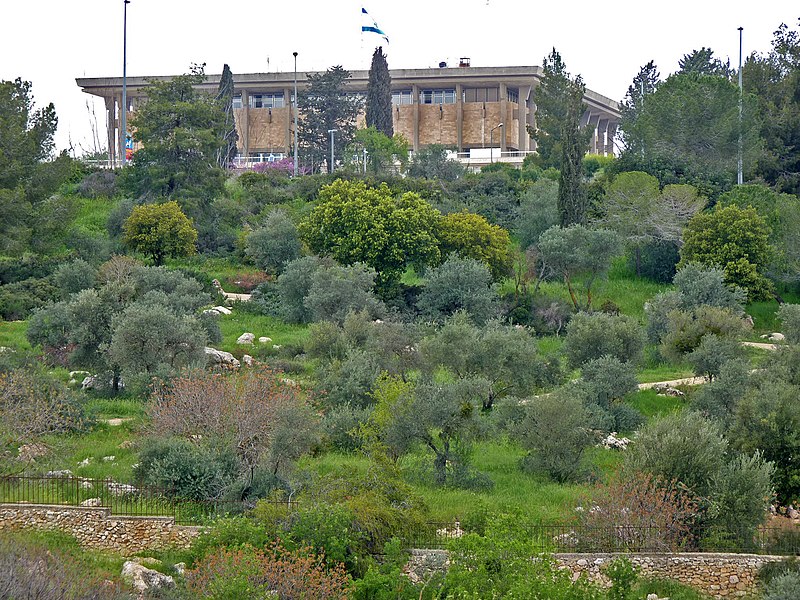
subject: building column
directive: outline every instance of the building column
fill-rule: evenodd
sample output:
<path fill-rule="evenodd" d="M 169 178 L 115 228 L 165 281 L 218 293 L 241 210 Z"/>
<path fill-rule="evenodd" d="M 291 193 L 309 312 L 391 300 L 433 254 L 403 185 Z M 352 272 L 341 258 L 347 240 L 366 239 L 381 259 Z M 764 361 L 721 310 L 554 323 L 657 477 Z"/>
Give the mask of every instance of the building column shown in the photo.
<path fill-rule="evenodd" d="M 115 134 L 116 128 L 115 105 L 114 96 L 110 97 L 104 97 L 104 99 L 106 110 L 107 132 L 107 147 L 109 162 L 109 166 L 113 166 L 115 164 L 117 155 L 116 148 L 116 141 Z"/>
<path fill-rule="evenodd" d="M 463 100 L 462 85 L 458 82 L 455 89 L 456 97 L 456 115 L 457 149 L 458 153 L 463 151 Z"/>
<path fill-rule="evenodd" d="M 413 120 L 413 139 L 412 143 L 414 152 L 419 151 L 420 147 L 419 137 L 420 123 L 419 90 L 419 87 L 416 83 L 412 85 Z"/>
<path fill-rule="evenodd" d="M 121 93 L 116 100 L 118 108 L 117 126 L 118 136 L 118 155 L 121 165 L 123 159 L 126 155 L 125 143 L 126 139 L 126 132 L 121 130 L 121 125 L 122 111 L 128 109 L 123 105 Z M 127 113 L 126 115 L 126 127 L 127 125 Z"/>
<path fill-rule="evenodd" d="M 249 150 L 250 146 L 249 141 L 249 92 L 245 89 L 241 89 L 242 104 L 241 125 L 242 141 L 243 155 L 245 158 L 249 157 Z"/>
<path fill-rule="evenodd" d="M 604 152 L 600 149 L 605 147 L 605 143 L 604 138 L 604 134 L 608 126 L 608 119 L 602 119 L 598 118 L 595 129 L 593 137 L 594 143 L 593 153 L 598 154 Z"/>
<path fill-rule="evenodd" d="M 607 131 L 604 155 L 607 156 L 614 156 L 614 139 L 617 133 L 618 123 L 609 120 Z"/>
<path fill-rule="evenodd" d="M 530 149 L 529 137 L 526 126 L 528 121 L 528 101 L 531 91 L 531 86 L 519 87 L 518 118 L 518 146 L 519 150 L 524 152 Z"/>
<path fill-rule="evenodd" d="M 508 117 L 507 85 L 504 83 L 500 83 L 499 88 L 500 114 L 501 122 L 505 125 L 501 128 L 501 141 L 500 146 L 501 158 L 503 152 L 507 151 L 507 147 L 506 138 L 508 127 L 510 124 Z"/>
<path fill-rule="evenodd" d="M 293 104 L 291 100 L 292 89 L 288 88 L 284 88 L 284 98 L 286 98 L 289 109 L 287 112 L 285 132 L 285 156 L 292 156 L 292 126 Z"/>

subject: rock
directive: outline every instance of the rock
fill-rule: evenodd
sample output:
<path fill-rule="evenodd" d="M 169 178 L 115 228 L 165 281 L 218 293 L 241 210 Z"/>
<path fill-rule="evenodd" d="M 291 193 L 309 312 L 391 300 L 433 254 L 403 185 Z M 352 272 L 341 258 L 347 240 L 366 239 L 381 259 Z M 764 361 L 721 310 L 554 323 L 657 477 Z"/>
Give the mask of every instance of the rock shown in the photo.
<path fill-rule="evenodd" d="M 17 351 L 16 350 L 10 347 L 2 346 L 0 346 L 0 353 L 14 353 Z"/>
<path fill-rule="evenodd" d="M 631 441 L 630 439 L 624 437 L 618 438 L 616 432 L 611 432 L 607 437 L 602 440 L 600 445 L 605 448 L 609 449 L 626 450 Z"/>
<path fill-rule="evenodd" d="M 102 460 L 105 462 L 112 462 L 114 461 L 116 457 L 113 455 L 109 455 L 111 456 L 106 456 L 102 457 Z"/>
<path fill-rule="evenodd" d="M 18 449 L 18 454 L 17 459 L 22 462 L 33 462 L 35 459 L 46 455 L 49 449 L 44 444 L 36 443 L 22 444 Z"/>
<path fill-rule="evenodd" d="M 108 490 L 112 495 L 117 496 L 122 496 L 126 494 L 131 494 L 137 492 L 137 488 L 133 486 L 128 484 L 114 483 L 108 483 Z"/>
<path fill-rule="evenodd" d="M 272 339 L 269 337 L 263 336 L 258 338 L 259 343 L 265 344 L 266 343 L 272 342 Z"/>
<path fill-rule="evenodd" d="M 130 440 L 125 440 L 118 445 L 119 450 L 120 449 L 129 449 L 133 447 L 135 445 L 133 441 L 129 439 Z"/>
<path fill-rule="evenodd" d="M 205 347 L 204 349 L 207 359 L 212 363 L 239 369 L 241 363 L 230 353 L 222 351 L 209 347 Z"/>
<path fill-rule="evenodd" d="M 254 333 L 246 332 L 242 334 L 237 338 L 237 344 L 242 345 L 249 345 L 253 344 L 255 337 Z"/>
<path fill-rule="evenodd" d="M 794 520 L 800 518 L 800 512 L 797 511 L 793 506 L 794 505 L 789 505 L 787 509 L 787 513 L 786 513 L 789 518 Z"/>
<path fill-rule="evenodd" d="M 159 566 L 163 563 L 161 561 L 153 557 L 144 556 L 146 557 L 137 557 L 132 559 L 132 562 L 142 565 L 151 567 L 155 566 Z"/>
<path fill-rule="evenodd" d="M 278 350 L 282 348 L 282 345 L 273 344 L 275 345 L 272 346 L 273 350 Z"/>
<path fill-rule="evenodd" d="M 680 397 L 684 397 L 685 393 L 677 389 L 672 387 L 667 386 L 663 387 L 656 388 L 659 392 L 659 396 Z"/>
<path fill-rule="evenodd" d="M 751 328 L 754 327 L 754 321 L 752 316 L 748 314 L 747 314 L 743 317 L 743 321 L 751 327 Z"/>
<path fill-rule="evenodd" d="M 81 389 L 84 390 L 94 389 L 97 384 L 97 377 L 90 375 L 83 379 L 81 385 Z"/>
<path fill-rule="evenodd" d="M 132 561 L 126 561 L 123 566 L 121 575 L 123 580 L 140 593 L 153 589 L 170 588 L 174 587 L 174 580 L 171 576 L 165 575 L 159 572 Z"/>
<path fill-rule="evenodd" d="M 242 363 L 246 365 L 247 366 L 252 366 L 254 362 L 254 360 L 252 356 L 246 354 L 242 356 Z"/>
<path fill-rule="evenodd" d="M 785 341 L 785 335 L 781 333 L 775 332 L 768 337 L 768 341 L 775 342 L 780 342 Z"/>
<path fill-rule="evenodd" d="M 216 306 L 211 309 L 212 310 L 213 310 L 220 314 L 227 315 L 228 315 L 232 314 L 232 310 L 224 306 Z"/>
<path fill-rule="evenodd" d="M 101 507 L 103 504 L 101 498 L 90 498 L 85 500 L 80 503 L 80 506 L 85 507 Z"/>
<path fill-rule="evenodd" d="M 180 562 L 175 564 L 173 568 L 177 574 L 183 576 L 185 572 L 186 568 L 186 563 L 182 562 Z"/>
<path fill-rule="evenodd" d="M 80 488 L 86 490 L 91 489 L 93 488 L 93 484 L 91 480 L 86 479 L 82 479 L 80 482 Z"/>
<path fill-rule="evenodd" d="M 73 477 L 73 472 L 68 469 L 59 470 L 48 471 L 44 477 L 51 478 L 69 478 Z"/>
<path fill-rule="evenodd" d="M 78 464 L 79 467 L 85 467 L 89 465 L 91 461 L 91 457 L 88 457 L 86 458 L 80 462 Z"/>

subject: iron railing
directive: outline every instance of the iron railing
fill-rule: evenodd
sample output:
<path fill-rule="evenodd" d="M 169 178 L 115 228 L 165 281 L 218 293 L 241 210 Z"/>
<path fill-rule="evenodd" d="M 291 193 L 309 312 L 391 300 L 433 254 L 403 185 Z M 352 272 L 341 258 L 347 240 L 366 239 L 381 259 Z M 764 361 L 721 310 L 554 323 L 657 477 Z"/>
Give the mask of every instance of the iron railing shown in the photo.
<path fill-rule="evenodd" d="M 0 476 L 0 503 L 20 504 L 59 505 L 75 507 L 101 507 L 110 509 L 112 516 L 163 516 L 175 518 L 176 523 L 186 525 L 199 525 L 221 516 L 241 513 L 252 507 L 245 502 L 224 500 L 186 500 L 177 498 L 170 490 L 149 486 L 142 486 L 119 483 L 109 479 L 96 479 L 65 475 L 45 477 L 17 476 Z"/>
<path fill-rule="evenodd" d="M 576 524 L 538 524 L 518 525 L 522 535 L 529 540 L 534 551 L 544 553 L 668 553 L 713 552 L 767 554 L 790 556 L 800 555 L 800 528 L 790 527 L 764 527 L 744 529 L 724 534 L 717 532 L 697 530 L 681 534 L 667 528 L 625 525 L 599 527 Z M 452 541 L 467 533 L 456 523 L 428 523 L 426 529 L 414 533 L 404 540 L 408 547 L 438 549 L 447 548 Z"/>

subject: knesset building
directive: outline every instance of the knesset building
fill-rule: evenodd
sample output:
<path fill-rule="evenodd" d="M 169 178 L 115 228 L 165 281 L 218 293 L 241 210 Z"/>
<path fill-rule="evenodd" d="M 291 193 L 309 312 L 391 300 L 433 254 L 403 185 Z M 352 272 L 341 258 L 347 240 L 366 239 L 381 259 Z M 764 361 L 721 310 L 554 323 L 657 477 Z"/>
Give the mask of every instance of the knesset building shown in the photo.
<path fill-rule="evenodd" d="M 392 93 L 394 131 L 405 136 L 414 151 L 432 144 L 440 144 L 457 150 L 459 161 L 476 168 L 491 161 L 523 162 L 524 156 L 535 150 L 535 142 L 529 135 L 527 127 L 535 122 L 535 105 L 533 91 L 542 79 L 543 71 L 539 66 L 471 67 L 468 59 L 462 59 L 459 68 L 390 69 Z M 279 159 L 293 154 L 293 91 L 295 73 L 291 72 L 239 74 L 234 76 L 234 109 L 239 139 L 238 155 L 241 161 L 252 162 Z M 587 108 L 583 116 L 583 124 L 594 128 L 588 152 L 607 155 L 613 153 L 613 144 L 620 118 L 619 102 L 587 89 L 583 99 Z M 123 78 L 110 78 L 77 78 L 77 82 L 84 92 L 103 98 L 105 102 L 110 160 L 115 164 L 124 151 L 124 136 L 120 135 Z M 127 77 L 127 109 L 132 112 L 146 97 L 148 81 L 167 80 L 171 77 Z M 346 87 L 348 93 L 367 94 L 368 70 L 352 71 Z M 216 92 L 220 75 L 209 75 L 201 88 Z M 300 90 L 307 86 L 307 72 L 297 72 L 297 85 Z"/>

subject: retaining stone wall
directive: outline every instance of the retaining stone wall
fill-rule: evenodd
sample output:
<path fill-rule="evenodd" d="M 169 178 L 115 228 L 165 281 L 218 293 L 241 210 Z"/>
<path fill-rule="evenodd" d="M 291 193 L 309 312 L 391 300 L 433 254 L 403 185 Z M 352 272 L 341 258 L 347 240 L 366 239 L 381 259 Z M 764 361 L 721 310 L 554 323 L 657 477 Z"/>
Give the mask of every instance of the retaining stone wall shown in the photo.
<path fill-rule="evenodd" d="M 759 570 L 764 564 L 781 561 L 785 557 L 747 554 L 700 553 L 661 554 L 614 553 L 576 554 L 555 554 L 554 558 L 562 567 L 570 570 L 576 580 L 583 573 L 592 581 L 605 585 L 611 584 L 602 572 L 603 568 L 617 557 L 627 557 L 643 576 L 673 580 L 691 586 L 717 600 L 742 597 L 754 591 Z M 426 581 L 433 572 L 446 572 L 449 557 L 446 550 L 418 550 L 412 550 L 410 559 L 404 570 L 413 582 Z"/>
<path fill-rule="evenodd" d="M 34 529 L 42 531 L 60 531 L 75 537 L 82 547 L 129 554 L 172 546 L 180 548 L 188 548 L 203 528 L 178 526 L 172 517 L 134 517 L 112 516 L 110 508 L 96 507 L 75 507 L 52 505 L 0 504 L 0 529 Z"/>

